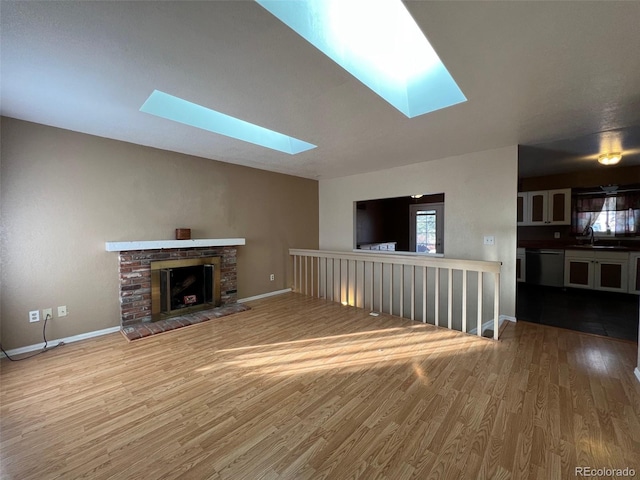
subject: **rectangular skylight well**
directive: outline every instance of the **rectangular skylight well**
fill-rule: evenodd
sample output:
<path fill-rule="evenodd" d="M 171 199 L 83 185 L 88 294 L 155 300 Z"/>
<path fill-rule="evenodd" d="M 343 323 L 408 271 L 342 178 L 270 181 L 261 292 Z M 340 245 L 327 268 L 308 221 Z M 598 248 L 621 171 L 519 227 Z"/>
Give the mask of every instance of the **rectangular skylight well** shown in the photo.
<path fill-rule="evenodd" d="M 306 142 L 236 118 L 168 94 L 155 89 L 142 106 L 140 111 L 198 128 L 293 155 L 315 148 L 317 146 Z"/>
<path fill-rule="evenodd" d="M 262 6 L 405 115 L 410 118 L 466 101 L 466 98 L 404 5 L 401 0 L 255 0 Z"/>

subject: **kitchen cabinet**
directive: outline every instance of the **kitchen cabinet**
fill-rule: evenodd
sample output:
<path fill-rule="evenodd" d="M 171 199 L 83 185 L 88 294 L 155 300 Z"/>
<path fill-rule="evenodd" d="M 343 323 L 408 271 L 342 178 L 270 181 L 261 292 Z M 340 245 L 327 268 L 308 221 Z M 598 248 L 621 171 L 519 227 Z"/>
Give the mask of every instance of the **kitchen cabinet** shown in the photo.
<path fill-rule="evenodd" d="M 397 242 L 385 242 L 381 243 L 362 244 L 357 248 L 364 250 L 376 250 L 391 251 L 395 251 Z"/>
<path fill-rule="evenodd" d="M 517 194 L 517 225 L 525 225 L 527 221 L 528 204 L 528 200 L 529 196 L 527 192 L 522 192 Z"/>
<path fill-rule="evenodd" d="M 625 252 L 608 252 L 588 250 L 565 250 L 564 286 L 570 287 L 601 290 L 627 293 L 628 289 L 628 274 L 629 254 Z"/>
<path fill-rule="evenodd" d="M 628 291 L 633 294 L 640 295 L 640 252 L 634 252 L 629 255 L 629 278 Z"/>
<path fill-rule="evenodd" d="M 526 282 L 526 256 L 524 248 L 517 248 L 516 261 L 516 276 L 517 282 Z"/>
<path fill-rule="evenodd" d="M 521 192 L 518 195 L 517 212 L 517 221 L 518 225 L 571 225 L 571 189 L 557 189 L 551 190 L 527 192 Z"/>

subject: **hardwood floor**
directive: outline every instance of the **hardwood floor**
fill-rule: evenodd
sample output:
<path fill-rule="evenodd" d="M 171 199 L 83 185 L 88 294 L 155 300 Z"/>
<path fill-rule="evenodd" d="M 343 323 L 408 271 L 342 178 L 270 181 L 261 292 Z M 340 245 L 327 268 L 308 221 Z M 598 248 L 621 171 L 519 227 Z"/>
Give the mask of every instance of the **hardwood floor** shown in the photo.
<path fill-rule="evenodd" d="M 119 334 L 73 343 L 20 363 L 1 362 L 0 476 L 4 479 L 259 479 L 375 478 L 402 479 L 575 479 L 574 467 L 633 468 L 640 476 L 640 384 L 633 375 L 637 354 L 637 345 L 524 322 L 508 325 L 497 342 L 384 315 L 373 317 L 361 310 L 295 294 L 288 294 L 252 302 L 250 311 L 129 343 Z"/>

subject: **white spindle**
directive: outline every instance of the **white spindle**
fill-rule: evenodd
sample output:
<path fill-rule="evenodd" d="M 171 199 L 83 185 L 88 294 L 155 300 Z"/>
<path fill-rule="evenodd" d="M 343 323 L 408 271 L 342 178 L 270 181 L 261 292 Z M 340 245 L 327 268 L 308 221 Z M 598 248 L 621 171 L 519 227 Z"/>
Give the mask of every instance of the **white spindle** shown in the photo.
<path fill-rule="evenodd" d="M 293 291 L 297 292 L 298 291 L 297 286 L 297 271 L 296 273 L 297 260 L 298 256 L 297 255 L 293 255 L 293 273 L 294 277 L 293 282 Z"/>
<path fill-rule="evenodd" d="M 434 304 L 435 312 L 435 326 L 439 326 L 439 314 L 440 292 L 440 268 L 436 266 L 435 273 L 436 274 L 435 281 L 435 300 Z"/>
<path fill-rule="evenodd" d="M 370 292 L 371 302 L 370 310 L 374 312 L 374 288 L 375 280 L 374 282 L 375 274 L 375 262 L 371 262 L 371 267 L 370 288 Z"/>
<path fill-rule="evenodd" d="M 423 265 L 423 297 L 422 295 L 423 301 L 423 323 L 427 323 L 427 267 Z"/>
<path fill-rule="evenodd" d="M 462 331 L 467 334 L 467 271 L 462 269 L 462 276 L 463 274 L 462 283 Z"/>
<path fill-rule="evenodd" d="M 400 265 L 400 317 L 404 317 L 404 265 Z"/>
<path fill-rule="evenodd" d="M 331 290 L 331 299 L 332 303 L 334 301 L 335 293 L 335 258 L 333 258 L 332 261 L 332 270 L 331 283 L 332 287 Z"/>
<path fill-rule="evenodd" d="M 380 264 L 380 273 L 379 300 L 379 312 L 382 313 L 383 309 L 383 289 L 384 269 L 384 265 L 381 261 Z"/>
<path fill-rule="evenodd" d="M 499 313 L 500 291 L 500 273 L 494 273 L 494 277 L 495 281 L 494 286 L 494 334 L 493 338 L 496 340 L 498 339 L 499 319 Z"/>
<path fill-rule="evenodd" d="M 478 299 L 477 304 L 478 302 L 477 321 L 477 335 L 481 337 L 482 333 L 483 299 L 483 272 L 479 271 L 478 274 L 478 286 L 477 291 Z"/>
<path fill-rule="evenodd" d="M 411 265 L 411 289 L 410 293 L 411 303 L 411 320 L 415 320 L 415 266 Z"/>
<path fill-rule="evenodd" d="M 349 305 L 350 295 L 350 261 L 351 260 L 347 259 L 346 264 L 346 301 L 347 305 Z"/>
<path fill-rule="evenodd" d="M 452 328 L 453 308 L 453 269 L 448 269 L 448 298 L 447 300 L 448 304 L 448 328 L 450 329 Z"/>
<path fill-rule="evenodd" d="M 389 312 L 392 316 L 393 314 L 393 275 L 394 271 L 393 264 L 390 264 L 390 292 L 390 301 Z"/>

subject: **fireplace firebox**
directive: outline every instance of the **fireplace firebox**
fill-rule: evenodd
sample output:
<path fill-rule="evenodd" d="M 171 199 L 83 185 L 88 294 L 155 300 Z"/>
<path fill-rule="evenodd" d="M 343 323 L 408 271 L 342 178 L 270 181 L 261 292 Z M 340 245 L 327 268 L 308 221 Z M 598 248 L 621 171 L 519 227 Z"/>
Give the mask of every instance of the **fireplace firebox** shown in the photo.
<path fill-rule="evenodd" d="M 221 305 L 220 278 L 220 257 L 204 257 L 187 259 L 155 261 L 151 262 L 151 306 L 152 322 L 175 316 Z"/>

